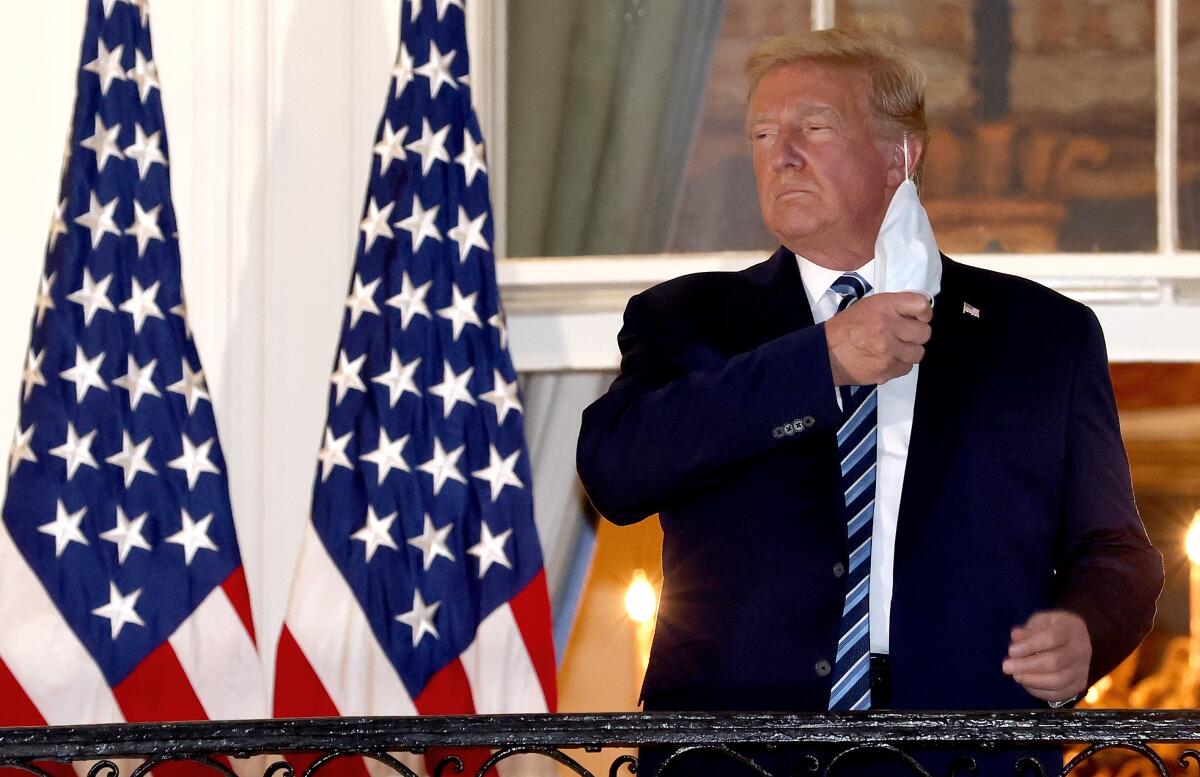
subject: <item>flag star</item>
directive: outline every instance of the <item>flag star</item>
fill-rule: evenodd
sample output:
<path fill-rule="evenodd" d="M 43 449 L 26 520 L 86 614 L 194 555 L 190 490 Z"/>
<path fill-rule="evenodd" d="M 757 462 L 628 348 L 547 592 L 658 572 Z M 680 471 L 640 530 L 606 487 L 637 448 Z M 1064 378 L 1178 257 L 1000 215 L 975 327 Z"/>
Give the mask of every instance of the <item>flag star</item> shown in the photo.
<path fill-rule="evenodd" d="M 139 10 L 141 23 L 144 28 L 148 24 L 149 16 L 149 0 L 123 0 Z"/>
<path fill-rule="evenodd" d="M 36 311 L 35 326 L 40 327 L 44 317 L 46 310 L 55 309 L 55 306 L 52 294 L 52 288 L 56 278 L 57 273 L 52 273 L 48 276 L 44 275 L 39 278 L 39 287 L 35 303 Z"/>
<path fill-rule="evenodd" d="M 419 590 L 415 590 L 412 610 L 397 616 L 396 620 L 412 628 L 412 646 L 416 647 L 425 634 L 431 634 L 435 640 L 440 638 L 434 623 L 434 619 L 440 606 L 440 602 L 436 602 L 426 605 Z"/>
<path fill-rule="evenodd" d="M 156 281 L 144 290 L 135 277 L 132 281 L 132 286 L 130 298 L 120 305 L 120 310 L 132 315 L 135 333 L 139 333 L 142 326 L 148 317 L 165 319 L 156 301 L 156 296 L 160 287 L 160 282 Z"/>
<path fill-rule="evenodd" d="M 346 352 L 343 350 L 339 352 L 338 367 L 331 377 L 331 381 L 336 387 L 336 400 L 335 405 L 340 403 L 344 398 L 347 392 L 352 389 L 365 392 L 366 388 L 359 374 L 365 362 L 367 355 L 365 353 L 352 361 L 347 358 Z"/>
<path fill-rule="evenodd" d="M 365 543 L 365 559 L 369 564 L 379 547 L 386 547 L 393 550 L 398 550 L 398 546 L 390 533 L 390 529 L 397 517 L 397 512 L 381 517 L 376 514 L 372 506 L 368 505 L 367 511 L 366 522 L 362 527 L 351 535 L 351 539 L 358 540 Z"/>
<path fill-rule="evenodd" d="M 413 286 L 409 275 L 406 271 L 402 276 L 402 288 L 400 293 L 389 298 L 385 304 L 401 310 L 401 329 L 404 330 L 415 316 L 419 315 L 431 319 L 431 315 L 425 299 L 432 285 L 432 280 L 417 287 Z"/>
<path fill-rule="evenodd" d="M 472 247 L 477 247 L 484 251 L 489 250 L 490 246 L 481 234 L 488 215 L 486 210 L 473 220 L 468 218 L 467 211 L 460 205 L 458 211 L 458 224 L 447 233 L 449 238 L 457 244 L 459 259 L 460 263 L 465 261 Z"/>
<path fill-rule="evenodd" d="M 448 85 L 453 89 L 457 89 L 457 85 L 453 76 L 450 71 L 451 64 L 456 56 L 456 51 L 452 50 L 443 56 L 435 41 L 430 41 L 429 61 L 414 70 L 416 74 L 424 76 L 429 79 L 430 94 L 433 99 L 437 97 L 443 84 Z"/>
<path fill-rule="evenodd" d="M 374 147 L 374 153 L 380 157 L 380 175 L 385 174 L 394 160 L 407 160 L 407 155 L 403 145 L 407 135 L 408 127 L 402 125 L 397 132 L 393 130 L 391 122 L 386 120 L 383 136 Z"/>
<path fill-rule="evenodd" d="M 31 348 L 28 353 L 25 367 L 22 373 L 22 401 L 27 399 L 35 386 L 47 386 L 46 382 L 42 372 L 41 366 L 45 355 L 45 350 L 35 353 Z"/>
<path fill-rule="evenodd" d="M 501 349 L 507 348 L 507 330 L 505 318 L 502 312 L 498 312 L 488 319 L 488 324 L 497 330 L 499 337 L 499 344 Z"/>
<path fill-rule="evenodd" d="M 114 80 L 126 80 L 126 74 L 121 62 L 124 45 L 119 45 L 110 51 L 105 45 L 103 41 L 99 39 L 97 58 L 83 66 L 83 70 L 97 74 L 100 80 L 101 93 L 104 97 Z"/>
<path fill-rule="evenodd" d="M 53 251 L 60 236 L 69 232 L 63 216 L 67 204 L 67 200 L 63 198 L 58 204 L 53 215 L 48 240 L 48 250 Z"/>
<path fill-rule="evenodd" d="M 437 314 L 441 317 L 448 320 L 452 323 L 453 340 L 457 340 L 466 324 L 471 324 L 482 327 L 482 324 L 475 309 L 475 303 L 478 293 L 476 292 L 463 296 L 459 290 L 457 284 L 452 284 L 452 302 L 450 306 L 437 310 Z"/>
<path fill-rule="evenodd" d="M 435 437 L 433 457 L 419 466 L 420 471 L 430 474 L 434 478 L 433 490 L 435 497 L 439 492 L 446 481 L 451 479 L 466 484 L 466 480 L 457 467 L 458 460 L 463 454 L 465 450 L 465 445 L 447 453 L 443 449 L 439 439 Z"/>
<path fill-rule="evenodd" d="M 455 162 L 463 167 L 467 186 L 471 185 L 477 173 L 486 172 L 484 143 L 475 143 L 469 130 L 464 128 L 463 151 L 455 158 Z"/>
<path fill-rule="evenodd" d="M 435 528 L 430 516 L 427 512 L 424 516 L 424 527 L 421 534 L 407 541 L 408 544 L 421 550 L 423 555 L 423 570 L 428 571 L 436 558 L 440 556 L 452 562 L 456 560 L 446 544 L 446 540 L 453 528 L 453 523 L 449 524 L 439 529 Z"/>
<path fill-rule="evenodd" d="M 503 424 L 509 411 L 523 412 L 523 408 L 518 395 L 518 381 L 506 382 L 499 370 L 494 369 L 493 389 L 479 397 L 495 406 L 499 424 Z"/>
<path fill-rule="evenodd" d="M 422 244 L 427 237 L 442 241 L 442 235 L 436 224 L 436 218 L 441 206 L 436 204 L 430 209 L 426 210 L 422 205 L 418 196 L 414 194 L 411 214 L 394 225 L 409 232 L 412 237 L 413 253 L 419 251 Z"/>
<path fill-rule="evenodd" d="M 76 354 L 74 366 L 60 373 L 60 377 L 75 384 L 77 403 L 81 403 L 89 389 L 94 387 L 107 392 L 107 385 L 98 373 L 106 355 L 103 351 L 92 359 L 87 358 L 84 349 L 76 344 Z"/>
<path fill-rule="evenodd" d="M 90 195 L 90 203 L 89 210 L 73 219 L 76 223 L 89 229 L 92 248 L 96 249 L 106 233 L 121 236 L 121 231 L 114 222 L 114 214 L 119 202 L 117 196 L 105 204 L 101 204 L 94 190 Z"/>
<path fill-rule="evenodd" d="M 442 397 L 443 401 L 443 416 L 447 418 L 455 406 L 459 402 L 474 406 L 476 404 L 468 388 L 468 384 L 473 374 L 474 368 L 470 367 L 464 373 L 456 375 L 448 360 L 444 360 L 444 381 L 429 388 L 431 394 Z"/>
<path fill-rule="evenodd" d="M 151 550 L 151 547 L 142 534 L 143 527 L 148 517 L 148 512 L 131 520 L 128 519 L 122 507 L 119 504 L 116 508 L 116 524 L 113 528 L 101 533 L 100 538 L 115 544 L 117 548 L 119 565 L 124 562 L 133 548 Z"/>
<path fill-rule="evenodd" d="M 416 20 L 420 14 L 422 9 L 422 0 L 410 0 L 410 22 Z"/>
<path fill-rule="evenodd" d="M 137 85 L 141 102 L 146 102 L 152 89 L 160 88 L 158 77 L 157 66 L 153 60 L 147 60 L 140 50 L 135 50 L 135 67 L 126 71 L 127 78 L 134 81 Z M 143 4 L 142 10 L 144 23 L 146 9 Z M 145 0 L 138 0 L 138 2 L 145 2 Z"/>
<path fill-rule="evenodd" d="M 37 425 L 32 423 L 26 430 L 21 430 L 19 422 L 10 448 L 9 463 L 9 476 L 13 475 L 22 462 L 37 463 L 37 457 L 31 446 L 31 441 Z"/>
<path fill-rule="evenodd" d="M 142 442 L 135 445 L 128 431 L 123 431 L 123 442 L 121 451 L 105 459 L 107 463 L 122 467 L 124 471 L 124 482 L 127 490 L 139 472 L 153 476 L 157 475 L 156 469 L 146 461 L 147 454 L 153 438 L 148 436 Z"/>
<path fill-rule="evenodd" d="M 126 374 L 111 381 L 114 385 L 124 389 L 130 394 L 130 407 L 135 410 L 142 397 L 146 395 L 161 397 L 160 393 L 153 381 L 152 377 L 157 365 L 157 359 L 153 359 L 143 367 L 139 366 L 133 355 L 127 355 L 128 367 Z"/>
<path fill-rule="evenodd" d="M 414 60 L 402 41 L 399 51 L 397 59 L 393 69 L 392 74 L 395 79 L 395 97 L 399 98 L 406 88 L 408 84 L 414 80 Z"/>
<path fill-rule="evenodd" d="M 522 481 L 515 475 L 514 470 L 521 451 L 520 447 L 507 457 L 501 457 L 494 445 L 489 445 L 489 467 L 473 472 L 471 476 L 487 481 L 490 485 L 491 498 L 494 503 L 505 486 L 512 486 L 519 489 L 524 487 Z"/>
<path fill-rule="evenodd" d="M 404 392 L 409 392 L 419 397 L 421 393 L 414 382 L 414 375 L 422 360 L 420 357 L 406 364 L 401 361 L 397 353 L 392 352 L 390 370 L 371 379 L 372 381 L 388 387 L 389 391 L 389 406 L 394 407 Z"/>
<path fill-rule="evenodd" d="M 360 230 L 365 234 L 365 244 L 364 251 L 369 253 L 377 237 L 393 238 L 394 234 L 387 221 L 396 202 L 388 202 L 381 210 L 372 196 L 368 204 L 368 213 L 360 223 Z"/>
<path fill-rule="evenodd" d="M 194 488 L 196 482 L 202 473 L 220 474 L 220 469 L 210 460 L 210 452 L 215 440 L 215 436 L 198 445 L 194 445 L 186 434 L 181 435 L 182 452 L 180 456 L 168 462 L 168 467 L 185 472 L 189 488 Z"/>
<path fill-rule="evenodd" d="M 108 296 L 108 290 L 113 278 L 112 273 L 96 282 L 87 267 L 84 267 L 83 286 L 78 290 L 67 295 L 67 299 L 80 305 L 83 309 L 85 326 L 89 325 L 96 312 L 101 309 L 111 312 L 117 312 Z"/>
<path fill-rule="evenodd" d="M 465 13 L 464 7 L 461 0 L 436 0 L 437 17 L 439 22 L 443 21 L 445 14 L 449 7 L 456 6 Z"/>
<path fill-rule="evenodd" d="M 449 163 L 449 158 L 445 143 L 446 138 L 451 126 L 449 123 L 434 134 L 427 118 L 422 118 L 422 125 L 423 129 L 421 137 L 407 144 L 405 148 L 413 151 L 421 157 L 422 165 L 422 175 L 428 175 L 433 163 L 438 160 Z M 436 49 L 436 44 L 430 45 Z"/>
<path fill-rule="evenodd" d="M 144 179 L 154 163 L 167 166 L 167 160 L 161 149 L 161 130 L 147 136 L 142 126 L 135 124 L 135 142 L 124 150 L 125 156 L 137 162 L 140 179 Z"/>
<path fill-rule="evenodd" d="M 351 322 L 349 327 L 354 328 L 362 314 L 366 312 L 376 314 L 380 313 L 374 299 L 374 295 L 382 279 L 382 276 L 368 284 L 363 284 L 361 275 L 355 274 L 353 281 L 353 291 L 347 299 L 345 305 L 350 311 Z"/>
<path fill-rule="evenodd" d="M 479 576 L 481 580 L 492 565 L 497 564 L 512 570 L 512 565 L 504 549 L 504 545 L 512 533 L 512 528 L 508 529 L 497 535 L 492 534 L 486 522 L 481 522 L 481 535 L 480 542 L 467 550 L 468 553 L 477 557 L 480 565 Z"/>
<path fill-rule="evenodd" d="M 164 236 L 158 224 L 159 214 L 163 206 L 161 204 L 146 212 L 135 199 L 135 208 L 134 223 L 124 231 L 125 236 L 131 235 L 135 236 L 138 248 L 138 257 L 142 258 L 150 239 L 164 241 Z"/>
<path fill-rule="evenodd" d="M 180 531 L 165 538 L 165 542 L 182 546 L 184 551 L 185 565 L 190 565 L 199 549 L 204 549 L 219 553 L 219 547 L 208 537 L 208 532 L 213 519 L 213 513 L 197 521 L 193 521 L 187 510 L 181 508 L 181 519 L 182 523 Z"/>
<path fill-rule="evenodd" d="M 391 470 L 396 469 L 406 472 L 411 471 L 403 456 L 403 450 L 411 435 L 404 435 L 395 440 L 391 440 L 386 430 L 381 427 L 377 448 L 369 453 L 360 455 L 359 459 L 375 464 L 377 468 L 377 484 L 382 485 Z"/>
<path fill-rule="evenodd" d="M 335 437 L 331 429 L 327 427 L 324 434 L 324 443 L 318 455 L 322 470 L 321 481 L 325 482 L 335 467 L 340 466 L 352 470 L 353 466 L 344 451 L 352 437 L 353 432 L 348 432 L 340 437 Z"/>
<path fill-rule="evenodd" d="M 97 170 L 102 172 L 109 158 L 125 159 L 125 155 L 121 151 L 118 145 L 117 140 L 121 125 L 117 123 L 111 127 L 106 126 L 98 114 L 94 118 L 94 134 L 80 141 L 80 146 L 93 151 L 97 160 Z"/>
<path fill-rule="evenodd" d="M 181 362 L 182 374 L 180 380 L 167 386 L 169 392 L 180 394 L 184 397 L 189 415 L 193 413 L 200 400 L 205 399 L 212 401 L 206 389 L 203 369 L 192 372 L 190 366 L 184 358 Z"/>
<path fill-rule="evenodd" d="M 68 421 L 67 440 L 61 445 L 50 450 L 51 454 L 65 460 L 67 468 L 67 479 L 70 480 L 81 465 L 86 465 L 99 470 L 98 465 L 90 450 L 91 445 L 97 432 L 94 430 L 81 437 L 77 435 L 72 422 Z"/>
<path fill-rule="evenodd" d="M 80 509 L 76 512 L 70 513 L 61 499 L 56 501 L 56 516 L 54 521 L 37 527 L 39 532 L 55 538 L 55 557 L 59 559 L 71 543 L 75 542 L 85 546 L 90 544 L 80 529 L 80 524 L 86 512 L 86 507 Z"/>
<path fill-rule="evenodd" d="M 109 619 L 112 639 L 116 639 L 125 625 L 130 624 L 141 626 L 145 625 L 135 608 L 142 589 L 135 590 L 126 597 L 121 594 L 115 583 L 110 581 L 110 602 L 92 610 L 92 614 Z"/>

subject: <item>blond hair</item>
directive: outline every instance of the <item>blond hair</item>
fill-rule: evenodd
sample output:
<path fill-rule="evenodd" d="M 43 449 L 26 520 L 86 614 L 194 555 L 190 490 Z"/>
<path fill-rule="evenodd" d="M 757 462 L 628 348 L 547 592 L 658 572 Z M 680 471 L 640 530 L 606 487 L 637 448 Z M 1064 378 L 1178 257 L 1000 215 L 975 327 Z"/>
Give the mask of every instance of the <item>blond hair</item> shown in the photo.
<path fill-rule="evenodd" d="M 771 69 L 792 64 L 807 63 L 859 69 L 868 77 L 871 85 L 869 97 L 876 119 L 884 133 L 898 136 L 904 133 L 920 139 L 924 148 L 928 143 L 928 128 L 926 123 L 924 94 L 926 77 L 920 65 L 884 38 L 865 31 L 833 28 L 793 35 L 769 38 L 754 48 L 748 58 L 744 70 L 752 96 L 762 77 Z M 917 172 L 924 166 L 923 153 Z"/>

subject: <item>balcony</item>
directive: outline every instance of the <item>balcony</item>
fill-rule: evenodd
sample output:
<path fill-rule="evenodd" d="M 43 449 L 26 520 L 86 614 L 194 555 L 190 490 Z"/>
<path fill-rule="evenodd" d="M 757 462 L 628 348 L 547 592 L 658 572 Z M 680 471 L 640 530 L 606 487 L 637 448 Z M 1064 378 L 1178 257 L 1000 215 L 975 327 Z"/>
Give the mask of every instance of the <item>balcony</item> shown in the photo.
<path fill-rule="evenodd" d="M 402 753 L 431 754 L 431 775 L 499 774 L 493 767 L 522 754 L 561 763 L 559 774 L 594 775 L 577 759 L 580 751 L 594 753 L 649 745 L 664 746 L 669 754 L 657 775 L 696 775 L 680 757 L 700 749 L 721 760 L 747 762 L 733 751 L 740 746 L 815 748 L 822 756 L 798 755 L 786 773 L 772 772 L 752 763 L 743 773 L 779 777 L 795 774 L 837 775 L 869 755 L 895 764 L 897 773 L 937 777 L 906 754 L 905 749 L 983 752 L 991 762 L 1012 755 L 1011 775 L 1049 777 L 1043 766 L 1027 756 L 1029 750 L 1062 748 L 1068 756 L 1059 774 L 1179 775 L 1200 770 L 1200 752 L 1186 746 L 1200 741 L 1200 711 L 1053 710 L 955 713 L 899 711 L 827 714 L 709 713 L 586 714 L 312 719 L 133 724 L 0 729 L 0 774 L 52 775 L 50 762 L 91 762 L 89 777 L 138 777 L 163 764 L 177 762 L 191 765 L 184 773 L 277 776 L 334 774 L 339 758 L 363 757 L 377 761 L 399 776 L 417 775 L 396 756 Z M 638 774 L 635 757 L 615 751 L 606 769 L 609 777 Z M 972 756 L 957 756 L 946 777 L 976 773 Z M 493 751 L 468 770 L 457 754 L 474 747 Z M 296 770 L 279 756 L 308 753 L 306 768 Z"/>

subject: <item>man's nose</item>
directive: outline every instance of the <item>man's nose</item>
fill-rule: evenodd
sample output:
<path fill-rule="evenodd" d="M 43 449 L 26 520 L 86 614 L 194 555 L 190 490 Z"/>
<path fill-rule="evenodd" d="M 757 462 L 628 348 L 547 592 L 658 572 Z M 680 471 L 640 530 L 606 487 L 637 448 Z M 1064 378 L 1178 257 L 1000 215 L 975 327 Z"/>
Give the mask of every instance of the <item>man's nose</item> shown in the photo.
<path fill-rule="evenodd" d="M 806 159 L 804 155 L 803 140 L 803 133 L 784 128 L 779 131 L 778 139 L 774 150 L 773 167 L 779 170 L 784 170 L 790 168 L 803 168 L 806 164 Z"/>

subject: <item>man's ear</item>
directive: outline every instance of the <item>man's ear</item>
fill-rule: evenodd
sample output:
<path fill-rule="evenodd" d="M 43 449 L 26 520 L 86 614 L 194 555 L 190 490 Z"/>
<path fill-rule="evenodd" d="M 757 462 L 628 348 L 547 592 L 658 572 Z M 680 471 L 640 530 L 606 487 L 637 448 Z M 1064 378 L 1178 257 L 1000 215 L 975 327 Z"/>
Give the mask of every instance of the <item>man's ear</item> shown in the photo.
<path fill-rule="evenodd" d="M 905 132 L 892 146 L 887 171 L 887 182 L 889 186 L 899 186 L 906 178 L 914 176 L 924 151 L 923 143 L 920 138 Z"/>

